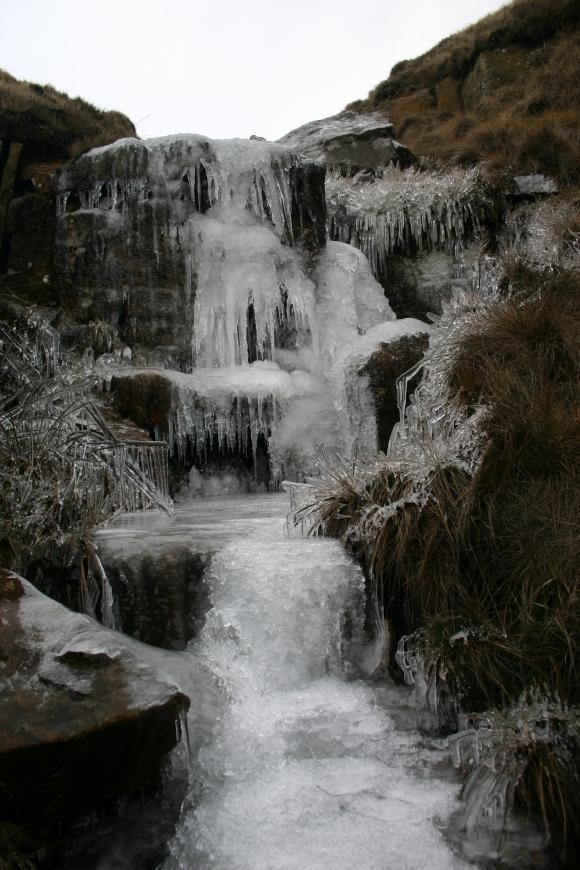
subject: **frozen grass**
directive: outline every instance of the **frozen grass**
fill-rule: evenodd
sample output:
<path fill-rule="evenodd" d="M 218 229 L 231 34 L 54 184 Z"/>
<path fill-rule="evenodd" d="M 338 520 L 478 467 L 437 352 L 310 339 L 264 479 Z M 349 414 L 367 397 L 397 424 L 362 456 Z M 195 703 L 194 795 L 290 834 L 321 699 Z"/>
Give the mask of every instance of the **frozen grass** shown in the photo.
<path fill-rule="evenodd" d="M 91 539 L 93 528 L 121 511 L 152 507 L 169 510 L 167 470 L 167 445 L 119 441 L 110 431 L 90 398 L 83 375 L 78 375 L 60 359 L 58 335 L 35 311 L 12 306 L 13 320 L 0 322 L 0 555 L 5 566 L 25 574 L 33 564 L 81 565 L 77 605 L 90 613 L 108 585 Z M 102 599 L 99 609 L 103 617 L 105 603 Z"/>

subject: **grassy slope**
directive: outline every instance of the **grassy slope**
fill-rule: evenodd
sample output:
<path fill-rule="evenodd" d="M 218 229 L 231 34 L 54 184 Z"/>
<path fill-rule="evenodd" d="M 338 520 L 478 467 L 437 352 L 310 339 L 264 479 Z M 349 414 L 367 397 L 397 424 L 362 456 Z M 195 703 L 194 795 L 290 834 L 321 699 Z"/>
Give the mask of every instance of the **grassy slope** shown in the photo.
<path fill-rule="evenodd" d="M 49 163 L 67 160 L 90 148 L 110 143 L 119 138 L 136 135 L 135 127 L 127 117 L 118 112 L 101 110 L 78 97 L 74 99 L 48 85 L 41 85 L 20 81 L 0 69 L 0 139 L 7 138 L 24 144 L 23 159 L 28 163 Z"/>
<path fill-rule="evenodd" d="M 516 0 L 463 31 L 448 37 L 423 56 L 396 64 L 388 78 L 373 89 L 367 98 L 348 106 L 358 110 L 380 110 L 395 123 L 398 137 L 419 155 L 445 161 L 454 158 L 465 164 L 486 160 L 491 169 L 497 171 L 545 172 L 557 176 L 562 183 L 577 184 L 580 180 L 580 3 L 576 0 Z"/>

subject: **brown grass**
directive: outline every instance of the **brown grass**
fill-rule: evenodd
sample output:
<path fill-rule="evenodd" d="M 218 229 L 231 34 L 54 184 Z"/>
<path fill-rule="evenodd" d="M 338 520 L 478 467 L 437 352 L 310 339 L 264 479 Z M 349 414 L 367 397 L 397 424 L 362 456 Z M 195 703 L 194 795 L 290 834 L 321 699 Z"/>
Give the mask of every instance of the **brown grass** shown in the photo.
<path fill-rule="evenodd" d="M 395 65 L 389 78 L 371 91 L 368 98 L 350 106 L 359 110 L 380 110 L 396 122 L 398 135 L 416 154 L 445 161 L 455 159 L 467 164 L 485 160 L 492 172 L 546 172 L 566 184 L 577 184 L 580 178 L 580 32 L 580 4 L 575 0 L 517 0 L 470 27 L 444 40 L 424 56 Z M 486 81 L 482 57 L 489 68 L 487 84 L 478 95 L 470 84 L 479 69 L 479 82 Z M 416 95 L 423 94 L 418 112 Z M 449 101 L 450 88 L 458 95 Z"/>
<path fill-rule="evenodd" d="M 78 97 L 72 98 L 48 85 L 43 86 L 18 80 L 0 69 L 0 137 L 24 143 L 23 159 L 28 162 L 47 162 L 69 159 L 90 148 L 106 144 L 123 137 L 136 136 L 135 127 L 127 117 L 116 111 L 103 111 Z"/>

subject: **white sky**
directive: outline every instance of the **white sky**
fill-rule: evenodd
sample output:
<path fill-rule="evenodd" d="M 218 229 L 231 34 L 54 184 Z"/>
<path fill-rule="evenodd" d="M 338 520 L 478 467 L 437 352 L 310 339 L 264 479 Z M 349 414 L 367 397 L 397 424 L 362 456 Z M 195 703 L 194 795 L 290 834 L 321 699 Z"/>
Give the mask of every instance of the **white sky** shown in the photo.
<path fill-rule="evenodd" d="M 0 0 L 0 66 L 18 78 L 49 84 L 74 96 L 79 95 L 100 107 L 122 111 L 134 121 L 141 137 L 187 132 L 222 138 L 255 134 L 274 139 L 308 121 L 337 113 L 351 100 L 364 98 L 373 86 L 387 77 L 391 67 L 398 61 L 417 56 L 445 37 L 505 4 L 498 0 L 321 0 L 153 0 Z"/>

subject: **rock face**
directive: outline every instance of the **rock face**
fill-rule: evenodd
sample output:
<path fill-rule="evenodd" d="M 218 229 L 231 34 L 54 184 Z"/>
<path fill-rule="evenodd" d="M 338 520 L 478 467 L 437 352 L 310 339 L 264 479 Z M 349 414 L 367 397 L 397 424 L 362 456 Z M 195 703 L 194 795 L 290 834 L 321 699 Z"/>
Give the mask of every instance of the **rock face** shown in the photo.
<path fill-rule="evenodd" d="M 415 165 L 416 161 L 410 151 L 394 139 L 395 133 L 394 126 L 379 113 L 360 114 L 352 111 L 345 111 L 329 118 L 310 122 L 288 133 L 279 141 L 295 150 L 308 159 L 329 167 L 339 168 L 350 173 L 354 173 L 362 169 L 372 169 L 385 167 L 391 162 L 401 167 Z"/>
<path fill-rule="evenodd" d="M 58 177 L 57 278 L 75 318 L 81 322 L 105 321 L 115 327 L 126 346 L 164 347 L 173 353 L 172 365 L 186 370 L 199 363 L 195 332 L 201 341 L 203 330 L 220 331 L 225 299 L 204 300 L 221 283 L 227 293 L 233 279 L 231 269 L 236 265 L 239 279 L 247 284 L 243 309 L 243 345 L 250 326 L 245 317 L 252 299 L 256 317 L 263 313 L 265 275 L 273 268 L 279 306 L 282 284 L 291 297 L 297 283 L 291 273 L 303 267 L 299 250 L 313 250 L 325 244 L 324 170 L 303 164 L 288 148 L 256 140 L 213 141 L 194 135 L 142 141 L 129 139 L 89 152 L 67 166 Z M 264 265 L 261 273 L 251 257 L 261 254 Z"/>
<path fill-rule="evenodd" d="M 32 825 L 36 819 L 45 824 L 80 815 L 142 786 L 157 774 L 163 756 L 177 744 L 176 719 L 188 708 L 189 700 L 174 687 L 159 680 L 153 671 L 131 651 L 123 637 L 103 628 L 88 617 L 73 613 L 37 591 L 30 583 L 4 570 L 0 574 L 0 638 L 2 673 L 0 696 L 0 810 L 2 817 Z"/>

